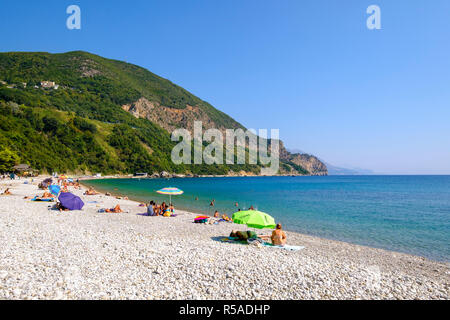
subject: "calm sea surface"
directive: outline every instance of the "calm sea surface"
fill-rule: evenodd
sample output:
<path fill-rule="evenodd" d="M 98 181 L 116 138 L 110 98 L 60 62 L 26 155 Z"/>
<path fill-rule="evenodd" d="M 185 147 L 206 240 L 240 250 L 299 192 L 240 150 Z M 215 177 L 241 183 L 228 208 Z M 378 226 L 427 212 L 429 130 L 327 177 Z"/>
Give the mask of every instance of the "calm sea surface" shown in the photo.
<path fill-rule="evenodd" d="M 246 177 L 212 178 L 154 179 L 102 179 L 85 182 L 102 191 L 109 191 L 115 194 L 128 195 L 132 200 L 168 202 L 168 196 L 158 195 L 155 191 L 161 188 L 171 186 L 184 190 L 184 195 L 171 197 L 176 207 L 202 213 L 211 214 L 216 210 L 229 215 L 238 210 L 234 203 L 238 202 L 239 208 L 246 209 L 252 205 L 257 209 L 270 214 L 288 230 L 338 240 L 419 255 L 441 261 L 450 261 L 450 176 L 327 176 L 323 177 Z M 212 199 L 216 199 L 214 208 L 208 207 Z"/>

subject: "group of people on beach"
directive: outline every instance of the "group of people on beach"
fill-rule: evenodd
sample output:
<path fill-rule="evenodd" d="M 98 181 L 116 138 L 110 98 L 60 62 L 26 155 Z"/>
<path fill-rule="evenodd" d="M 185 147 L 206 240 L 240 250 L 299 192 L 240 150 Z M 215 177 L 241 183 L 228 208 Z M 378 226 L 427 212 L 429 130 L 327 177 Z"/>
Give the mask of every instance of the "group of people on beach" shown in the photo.
<path fill-rule="evenodd" d="M 235 238 L 236 238 L 242 241 L 246 241 L 249 239 L 257 240 L 255 239 L 261 239 L 261 241 L 271 241 L 272 245 L 282 246 L 286 245 L 287 239 L 287 237 L 285 233 L 282 229 L 282 228 L 281 224 L 277 224 L 275 229 L 272 233 L 271 236 L 267 235 L 258 235 L 253 231 L 237 231 L 233 230 L 230 234 L 230 237 Z"/>
<path fill-rule="evenodd" d="M 216 210 L 214 214 L 214 218 L 220 218 L 226 221 L 231 221 L 233 220 L 226 215 L 227 214 L 222 214 L 221 218 L 220 215 L 218 211 Z"/>
<path fill-rule="evenodd" d="M 274 245 L 285 246 L 287 238 L 285 233 L 282 229 L 281 224 L 277 224 L 275 229 L 270 236 L 257 235 L 251 231 L 237 231 L 233 230 L 230 235 L 230 237 L 234 237 L 241 240 L 254 239 L 260 239 L 260 241 L 270 241 Z M 175 216 L 175 211 L 173 203 L 168 204 L 164 201 L 159 205 L 152 200 L 147 206 L 147 216 L 164 216 L 166 217 Z M 214 215 L 207 220 L 216 221 L 221 221 L 232 222 L 232 219 L 225 214 L 220 214 L 218 210 L 215 210 Z M 72 182 L 63 181 L 59 183 L 62 187 L 61 192 L 69 192 L 68 187 L 70 186 L 78 189 L 82 189 L 78 181 Z M 43 200 L 50 199 L 55 199 L 56 197 L 53 193 L 46 191 L 41 196 L 37 196 L 33 199 Z M 102 209 L 101 212 L 114 213 L 120 213 L 124 212 L 118 203 L 114 208 Z M 96 195 L 100 194 L 91 186 L 84 193 L 84 195 Z M 12 195 L 10 188 L 6 188 L 4 192 L 0 193 L 0 195 Z M 55 208 L 65 212 L 67 209 L 63 207 L 58 207 L 58 203 Z M 215 207 L 215 200 L 213 199 L 210 203 L 210 207 Z M 248 210 L 255 210 L 252 204 Z M 238 207 L 238 203 L 236 201 L 235 206 Z M 144 203 L 139 206 L 146 206 Z M 198 200 L 197 196 L 194 200 Z M 238 208 L 237 211 L 242 211 Z M 108 196 L 111 194 L 105 194 Z M 25 197 L 27 200 L 29 197 Z"/>
<path fill-rule="evenodd" d="M 148 204 L 147 209 L 147 215 L 150 216 L 163 216 L 167 217 L 174 216 L 174 207 L 172 203 L 168 205 L 164 202 L 163 201 L 161 205 L 156 204 L 153 200 Z"/>

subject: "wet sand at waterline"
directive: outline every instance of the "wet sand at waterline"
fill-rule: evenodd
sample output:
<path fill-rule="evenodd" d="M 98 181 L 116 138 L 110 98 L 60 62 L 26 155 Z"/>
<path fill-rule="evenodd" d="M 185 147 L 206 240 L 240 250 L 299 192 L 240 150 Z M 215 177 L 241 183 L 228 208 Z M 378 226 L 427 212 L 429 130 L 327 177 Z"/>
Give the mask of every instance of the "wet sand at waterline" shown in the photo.
<path fill-rule="evenodd" d="M 103 195 L 83 196 L 84 190 L 69 190 L 83 199 L 85 206 L 82 211 L 61 212 L 49 209 L 49 203 L 26 200 L 24 196 L 40 195 L 44 192 L 36 186 L 44 177 L 39 177 L 32 184 L 30 179 L 0 181 L 0 193 L 8 186 L 14 195 L 0 197 L 0 299 L 449 299 L 450 272 L 448 264 L 432 261 L 421 257 L 324 239 L 287 231 L 288 245 L 305 246 L 303 250 L 295 251 L 220 242 L 221 237 L 228 236 L 231 230 L 246 230 L 245 226 L 224 222 L 217 225 L 193 224 L 194 213 L 176 210 L 177 217 L 150 217 L 142 215 L 147 210 L 136 202 Z M 119 204 L 126 213 L 97 213 L 99 208 L 111 208 Z M 271 230 L 262 230 L 262 234 L 270 234 Z"/>

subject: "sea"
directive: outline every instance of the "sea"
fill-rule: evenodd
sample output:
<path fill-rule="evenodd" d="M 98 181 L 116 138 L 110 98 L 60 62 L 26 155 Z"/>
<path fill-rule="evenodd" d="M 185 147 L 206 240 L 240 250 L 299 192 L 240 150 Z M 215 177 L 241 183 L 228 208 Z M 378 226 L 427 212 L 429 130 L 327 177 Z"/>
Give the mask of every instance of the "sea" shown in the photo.
<path fill-rule="evenodd" d="M 131 199 L 146 202 L 153 200 L 158 202 L 169 201 L 169 196 L 160 195 L 155 192 L 163 187 L 176 187 L 184 191 L 184 194 L 171 197 L 175 207 L 193 212 L 212 215 L 215 209 L 230 216 L 239 209 L 244 210 L 251 206 L 270 215 L 287 230 L 320 237 L 422 256 L 433 260 L 450 262 L 450 176 L 372 176 L 334 176 L 226 177 L 153 179 L 142 178 L 124 179 L 103 179 L 91 180 L 84 182 L 100 191 L 108 191 L 115 195 L 126 195 Z M 214 200 L 214 207 L 209 205 Z"/>

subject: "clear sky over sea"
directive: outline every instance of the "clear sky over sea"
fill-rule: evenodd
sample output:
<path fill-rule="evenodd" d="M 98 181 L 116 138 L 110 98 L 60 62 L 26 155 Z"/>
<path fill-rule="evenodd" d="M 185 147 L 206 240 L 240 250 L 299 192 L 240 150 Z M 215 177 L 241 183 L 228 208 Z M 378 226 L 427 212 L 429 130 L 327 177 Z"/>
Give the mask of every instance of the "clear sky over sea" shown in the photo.
<path fill-rule="evenodd" d="M 450 174 L 450 0 L 421 1 L 401 0 L 392 1 L 370 0 L 308 0 L 263 1 L 259 0 L 121 1 L 0 1 L 0 51 L 44 51 L 52 53 L 81 50 L 139 65 L 178 84 L 250 128 L 280 128 L 280 136 L 287 147 L 311 153 L 334 165 L 372 169 L 377 173 L 400 174 Z M 66 8 L 73 3 L 81 8 L 81 30 L 68 30 Z M 366 25 L 368 5 L 377 4 L 381 10 L 381 30 L 369 30 Z"/>

